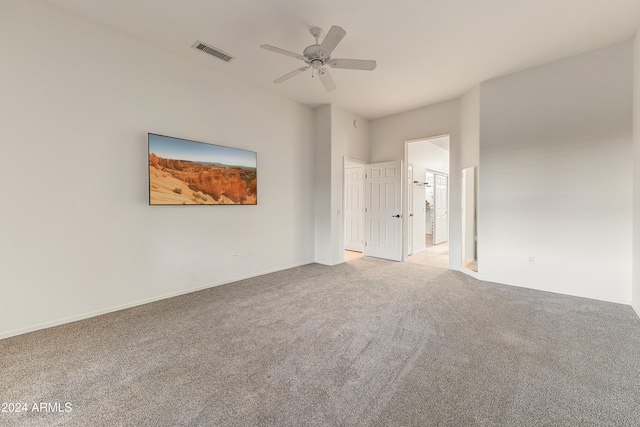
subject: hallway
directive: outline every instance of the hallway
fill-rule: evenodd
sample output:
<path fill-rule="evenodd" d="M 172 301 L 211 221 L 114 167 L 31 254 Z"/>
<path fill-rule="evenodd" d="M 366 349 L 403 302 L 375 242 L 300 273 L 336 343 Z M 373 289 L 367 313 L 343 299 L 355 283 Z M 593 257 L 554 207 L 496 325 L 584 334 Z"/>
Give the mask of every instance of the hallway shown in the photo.
<path fill-rule="evenodd" d="M 429 245 L 426 249 L 409 256 L 406 261 L 416 264 L 425 265 L 449 269 L 449 245 L 447 241 L 437 245 L 432 245 L 430 241 L 426 243 Z M 363 257 L 362 253 L 353 251 L 345 250 L 345 262 L 351 261 Z M 427 235 L 429 240 L 430 235 Z"/>
<path fill-rule="evenodd" d="M 427 248 L 408 257 L 406 261 L 418 264 L 432 266 L 449 269 L 449 242 L 444 242 L 437 245 L 433 245 L 429 242 L 427 242 Z M 431 237 L 431 234 L 426 236 Z"/>

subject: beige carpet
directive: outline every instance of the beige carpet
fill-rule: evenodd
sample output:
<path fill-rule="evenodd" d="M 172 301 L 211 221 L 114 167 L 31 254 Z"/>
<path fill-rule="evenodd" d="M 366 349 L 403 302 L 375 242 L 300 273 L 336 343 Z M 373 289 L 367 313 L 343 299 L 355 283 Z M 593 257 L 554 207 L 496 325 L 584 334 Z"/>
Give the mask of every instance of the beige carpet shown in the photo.
<path fill-rule="evenodd" d="M 640 426 L 640 322 L 630 307 L 478 281 L 458 272 L 410 263 L 397 263 L 365 257 L 333 267 L 310 265 L 247 280 L 0 341 L 0 395 L 2 402 L 27 403 L 27 413 L 0 413 L 0 425 L 13 426 L 537 426 Z M 35 412 L 32 405 L 41 403 L 53 411 Z"/>

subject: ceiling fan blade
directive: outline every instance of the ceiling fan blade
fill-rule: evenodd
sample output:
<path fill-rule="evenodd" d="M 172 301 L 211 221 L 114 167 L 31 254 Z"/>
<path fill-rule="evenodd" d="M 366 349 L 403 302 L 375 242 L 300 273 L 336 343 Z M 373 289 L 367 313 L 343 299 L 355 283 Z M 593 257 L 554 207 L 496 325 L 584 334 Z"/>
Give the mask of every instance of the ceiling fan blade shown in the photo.
<path fill-rule="evenodd" d="M 325 68 L 320 68 L 318 71 L 318 76 L 322 83 L 326 91 L 331 91 L 336 89 L 336 86 L 328 70 L 324 69 Z"/>
<path fill-rule="evenodd" d="M 333 68 L 351 69 L 362 70 L 373 70 L 376 68 L 377 64 L 375 60 L 369 60 L 347 59 L 331 59 L 328 64 Z"/>
<path fill-rule="evenodd" d="M 283 49 L 266 44 L 264 44 L 260 46 L 260 47 L 266 50 L 267 50 L 284 55 L 303 60 L 303 61 L 307 59 L 307 58 L 302 55 Z"/>
<path fill-rule="evenodd" d="M 275 80 L 274 79 L 274 83 L 281 83 L 305 71 L 310 67 L 308 66 L 304 67 L 302 67 L 295 70 Z"/>
<path fill-rule="evenodd" d="M 328 33 L 326 35 L 323 41 L 320 45 L 320 51 L 324 52 L 325 56 L 330 56 L 330 55 L 338 44 L 343 38 L 346 34 L 345 30 L 338 26 L 332 26 Z"/>

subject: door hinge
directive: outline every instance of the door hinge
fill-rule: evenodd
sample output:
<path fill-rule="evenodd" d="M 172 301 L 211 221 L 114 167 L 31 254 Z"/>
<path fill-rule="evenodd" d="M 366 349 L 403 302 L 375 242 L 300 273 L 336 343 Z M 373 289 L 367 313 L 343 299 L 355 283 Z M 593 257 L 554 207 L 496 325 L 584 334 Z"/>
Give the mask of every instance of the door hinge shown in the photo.
<path fill-rule="evenodd" d="M 364 211 L 367 212 L 368 212 L 367 208 L 365 208 Z"/>

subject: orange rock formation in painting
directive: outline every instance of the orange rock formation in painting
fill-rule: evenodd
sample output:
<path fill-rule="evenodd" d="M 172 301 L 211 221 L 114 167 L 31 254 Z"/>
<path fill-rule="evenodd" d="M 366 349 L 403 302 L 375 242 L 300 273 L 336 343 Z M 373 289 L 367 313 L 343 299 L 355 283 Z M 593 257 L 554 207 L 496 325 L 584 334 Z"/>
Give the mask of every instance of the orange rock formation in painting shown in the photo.
<path fill-rule="evenodd" d="M 257 199 L 256 170 L 252 168 L 199 163 L 195 162 L 162 158 L 152 153 L 149 155 L 150 181 L 150 198 L 152 204 L 255 204 Z"/>

